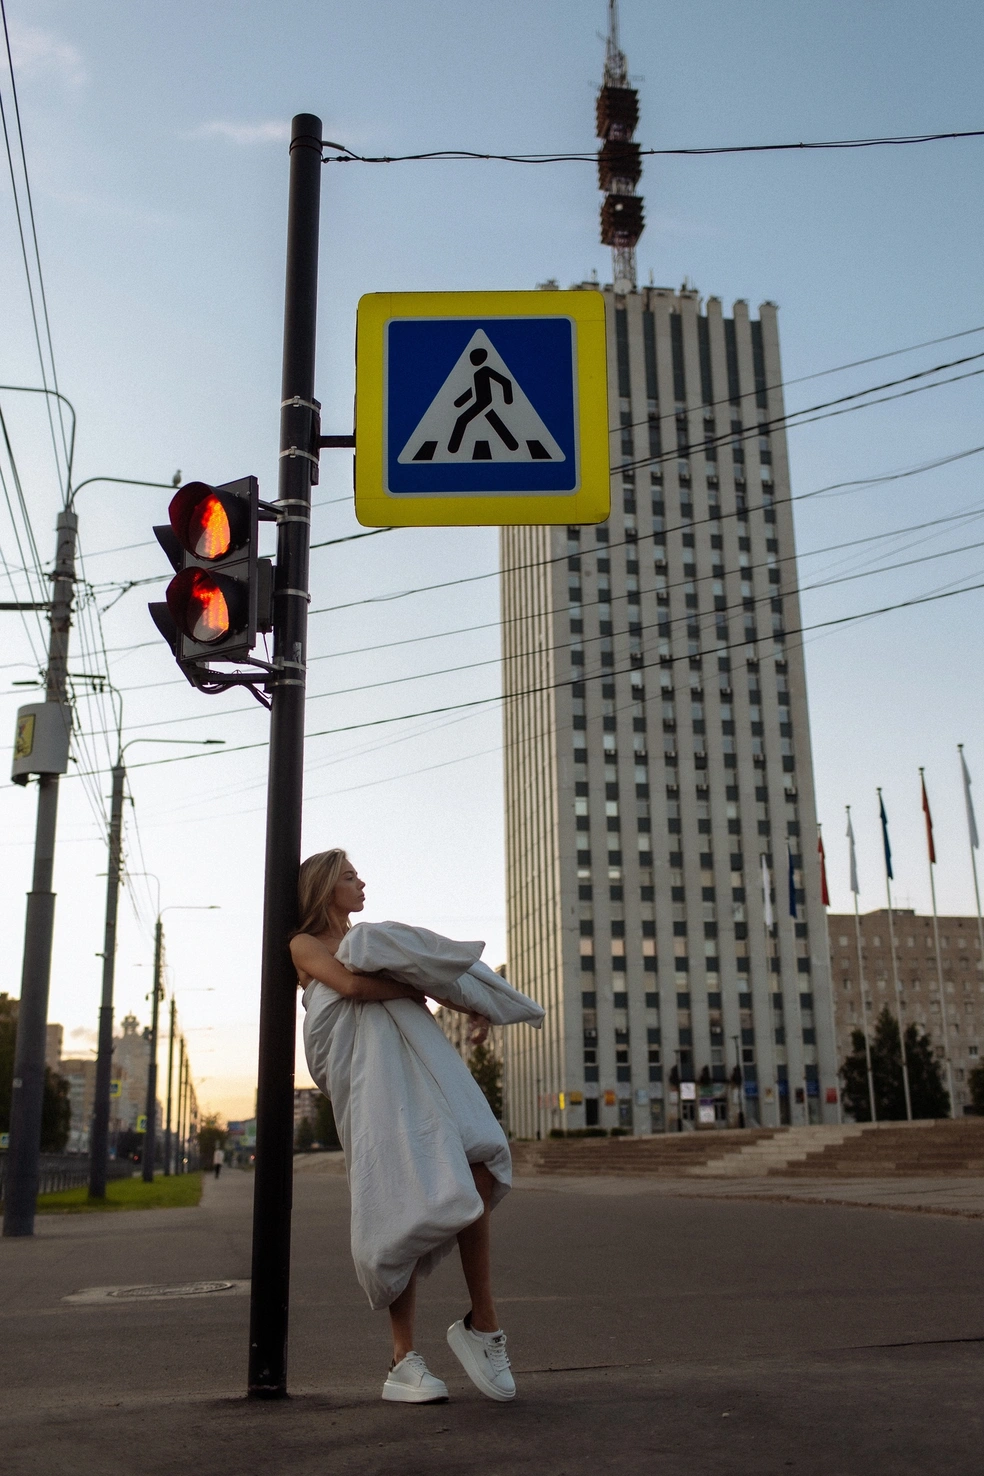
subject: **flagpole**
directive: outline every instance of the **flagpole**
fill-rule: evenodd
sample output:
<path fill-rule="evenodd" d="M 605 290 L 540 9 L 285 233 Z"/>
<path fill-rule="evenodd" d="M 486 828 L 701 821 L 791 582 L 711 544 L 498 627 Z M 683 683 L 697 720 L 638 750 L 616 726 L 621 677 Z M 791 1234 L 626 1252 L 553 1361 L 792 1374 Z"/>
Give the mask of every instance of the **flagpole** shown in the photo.
<path fill-rule="evenodd" d="M 856 942 L 864 1033 L 865 1051 L 871 1118 L 872 1124 L 877 1122 L 876 1102 L 870 1044 L 866 996 L 866 983 L 864 973 L 861 929 L 859 911 L 859 889 L 857 884 L 856 863 L 854 852 L 854 839 L 850 813 L 850 805 L 846 806 L 848 825 L 847 833 L 850 843 L 851 879 L 854 903 Z"/>
<path fill-rule="evenodd" d="M 830 1008 L 835 1066 L 837 1049 L 836 1042 L 836 1012 L 833 970 L 830 953 L 828 913 L 830 902 L 826 876 L 825 857 L 822 835 L 822 825 L 818 824 L 818 848 L 821 870 L 821 901 L 824 912 L 826 950 L 830 991 Z M 818 1097 L 818 1114 L 821 1124 L 823 1120 L 823 1103 L 820 1096 L 821 1082 L 818 1051 L 818 1079 L 817 1083 Z M 842 1121 L 841 1094 L 838 1082 L 836 1109 L 836 1119 L 838 1126 Z"/>
<path fill-rule="evenodd" d="M 889 932 L 893 979 L 897 1010 L 897 1020 L 900 1036 L 900 1045 L 906 1115 L 908 1121 L 913 1121 L 907 1057 L 904 1032 L 894 933 L 894 922 L 891 892 L 891 871 L 887 839 L 887 819 L 885 815 L 881 789 L 879 786 L 878 793 L 885 849 L 886 888 Z"/>
<path fill-rule="evenodd" d="M 804 1126 L 810 1126 L 808 1086 L 805 1067 L 804 1018 L 802 999 L 802 986 L 797 975 L 797 993 L 802 1079 Z M 787 885 L 789 914 L 795 923 L 798 919 L 794 870 L 791 848 L 787 840 Z M 790 1120 L 792 1126 L 792 1102 L 790 1108 Z M 787 1039 L 787 1063 L 789 1053 Z M 811 991 L 813 986 L 811 978 Z"/>
<path fill-rule="evenodd" d="M 955 1103 L 950 1046 L 950 1037 L 939 938 L 937 908 L 934 873 L 935 859 L 935 850 L 932 834 L 932 825 L 925 785 L 924 770 L 921 766 L 919 770 L 922 789 L 923 808 L 926 816 L 928 851 L 928 864 L 932 905 L 934 941 L 936 957 L 938 986 L 940 995 L 941 1017 L 944 1039 L 944 1057 L 947 1073 L 947 1080 L 950 1102 L 950 1118 L 955 1117 Z"/>
<path fill-rule="evenodd" d="M 984 965 L 984 920 L 982 916 L 981 903 L 975 852 L 978 845 L 978 837 L 970 790 L 970 778 L 963 755 L 963 744 L 958 744 L 965 792 L 970 849 L 977 915 L 981 964 Z"/>
<path fill-rule="evenodd" d="M 771 878 L 765 853 L 760 853 L 761 875 L 764 902 L 763 915 L 765 934 L 766 968 L 770 1020 L 772 1037 L 771 1044 L 775 1098 L 776 1129 L 782 1128 L 780 1084 L 778 1073 L 778 1043 L 776 1039 L 776 1019 L 773 978 L 771 969 L 773 913 L 771 897 Z M 792 1114 L 790 1110 L 790 1125 L 792 1121 Z"/>

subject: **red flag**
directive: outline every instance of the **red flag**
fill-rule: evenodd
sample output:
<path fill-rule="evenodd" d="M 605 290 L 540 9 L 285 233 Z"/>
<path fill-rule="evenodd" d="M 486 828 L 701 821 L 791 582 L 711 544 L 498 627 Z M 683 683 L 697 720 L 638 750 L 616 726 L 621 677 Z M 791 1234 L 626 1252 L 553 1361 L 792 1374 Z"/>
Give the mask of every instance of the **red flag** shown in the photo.
<path fill-rule="evenodd" d="M 922 808 L 925 816 L 929 859 L 931 865 L 936 863 L 936 858 L 933 834 L 933 824 L 924 779 L 921 778 L 922 796 Z"/>
<path fill-rule="evenodd" d="M 830 907 L 830 899 L 828 887 L 825 863 L 825 853 L 822 838 L 822 832 L 818 831 L 818 851 L 820 868 L 821 886 L 821 896 L 822 904 L 826 907 Z"/>

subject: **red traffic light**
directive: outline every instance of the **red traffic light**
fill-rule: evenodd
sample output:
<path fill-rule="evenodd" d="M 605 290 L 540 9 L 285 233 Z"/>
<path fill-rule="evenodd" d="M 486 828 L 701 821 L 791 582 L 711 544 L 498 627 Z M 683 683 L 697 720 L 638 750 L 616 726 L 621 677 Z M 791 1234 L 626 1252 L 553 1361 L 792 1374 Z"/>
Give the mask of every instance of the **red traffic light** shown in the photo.
<path fill-rule="evenodd" d="M 209 561 L 219 560 L 248 542 L 250 530 L 249 508 L 244 499 L 200 482 L 191 482 L 177 491 L 169 506 L 169 517 L 172 529 L 184 548 L 196 558 Z"/>
<path fill-rule="evenodd" d="M 197 568 L 188 568 L 177 575 L 168 586 L 166 593 L 167 607 L 179 631 L 189 639 L 205 645 L 222 640 L 231 633 L 244 629 L 248 622 L 248 592 L 241 581 L 210 573 Z"/>

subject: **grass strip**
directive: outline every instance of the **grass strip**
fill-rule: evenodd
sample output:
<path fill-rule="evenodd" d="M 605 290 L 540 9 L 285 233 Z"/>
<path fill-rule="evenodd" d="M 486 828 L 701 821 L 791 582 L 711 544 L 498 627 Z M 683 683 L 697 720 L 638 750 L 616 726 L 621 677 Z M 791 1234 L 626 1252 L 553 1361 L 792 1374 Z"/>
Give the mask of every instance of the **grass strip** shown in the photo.
<path fill-rule="evenodd" d="M 106 1200 L 89 1200 L 87 1186 L 39 1196 L 37 1202 L 37 1214 L 71 1214 L 131 1210 L 194 1207 L 199 1203 L 202 1191 L 202 1173 L 191 1173 L 177 1176 L 155 1175 L 153 1183 L 147 1184 L 139 1177 L 111 1180 L 107 1183 Z"/>

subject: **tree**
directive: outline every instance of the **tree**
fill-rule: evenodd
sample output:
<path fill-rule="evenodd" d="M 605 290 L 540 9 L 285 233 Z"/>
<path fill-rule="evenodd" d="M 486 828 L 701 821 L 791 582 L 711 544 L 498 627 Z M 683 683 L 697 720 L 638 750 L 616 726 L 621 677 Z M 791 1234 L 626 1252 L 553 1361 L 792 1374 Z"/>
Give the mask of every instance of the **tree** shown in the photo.
<path fill-rule="evenodd" d="M 200 1164 L 207 1168 L 211 1166 L 215 1148 L 224 1146 L 228 1134 L 226 1129 L 221 1123 L 219 1115 L 214 1113 L 203 1116 L 200 1121 L 197 1135 Z"/>
<path fill-rule="evenodd" d="M 41 1152 L 62 1153 L 68 1141 L 71 1123 L 70 1083 L 66 1078 L 46 1067 L 42 1108 L 41 1139 Z"/>
<path fill-rule="evenodd" d="M 315 1140 L 313 1123 L 309 1117 L 305 1116 L 300 1119 L 295 1136 L 295 1151 L 306 1152 L 311 1150 Z"/>
<path fill-rule="evenodd" d="M 876 1111 L 878 1121 L 905 1120 L 906 1114 L 900 1035 L 897 1021 L 886 1006 L 877 1019 L 870 1047 Z M 913 1117 L 918 1119 L 947 1117 L 949 1113 L 949 1097 L 944 1087 L 939 1064 L 934 1055 L 930 1038 L 913 1023 L 905 1029 L 905 1043 Z M 841 1068 L 843 1106 L 859 1123 L 871 1120 L 864 1033 L 856 1029 L 852 1033 L 852 1051 Z"/>
<path fill-rule="evenodd" d="M 341 1145 L 334 1116 L 332 1104 L 329 1098 L 322 1096 L 319 1100 L 315 1120 L 315 1128 L 316 1140 L 321 1144 L 322 1148 L 333 1150 L 340 1149 Z"/>
<path fill-rule="evenodd" d="M 502 1065 L 493 1049 L 486 1044 L 473 1047 L 468 1064 L 473 1076 L 483 1092 L 496 1118 L 502 1120 Z"/>
<path fill-rule="evenodd" d="M 70 1088 L 68 1080 L 46 1066 L 42 1107 L 41 1151 L 55 1153 L 63 1151 L 68 1140 L 71 1119 Z M 0 1131 L 9 1132 L 14 1061 L 15 1055 L 18 1001 L 12 1000 L 5 993 L 0 995 Z"/>
<path fill-rule="evenodd" d="M 968 1078 L 974 1114 L 984 1116 L 984 1065 L 979 1065 L 970 1072 Z"/>

